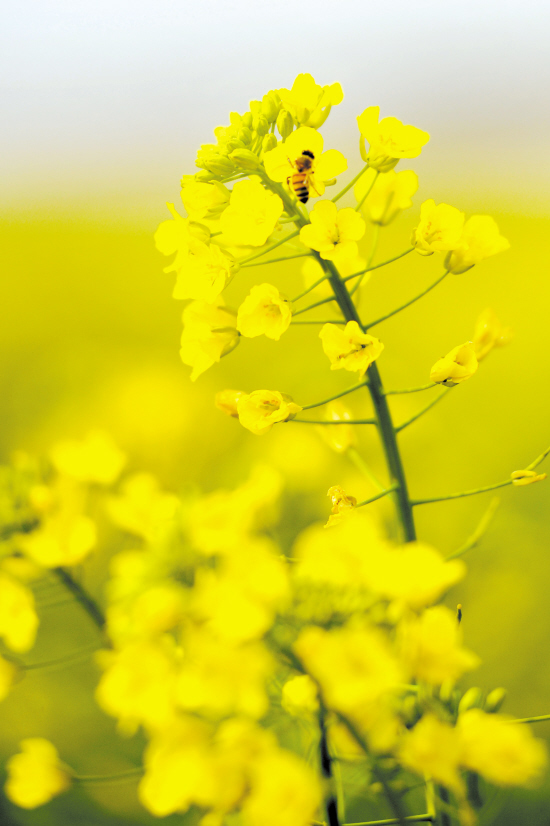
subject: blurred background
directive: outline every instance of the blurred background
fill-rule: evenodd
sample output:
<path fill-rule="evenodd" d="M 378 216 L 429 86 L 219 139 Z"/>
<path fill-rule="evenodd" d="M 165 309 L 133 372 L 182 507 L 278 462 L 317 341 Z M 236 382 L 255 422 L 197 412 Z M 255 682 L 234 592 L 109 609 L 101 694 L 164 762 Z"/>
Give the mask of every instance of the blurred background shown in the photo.
<path fill-rule="evenodd" d="M 192 385 L 178 355 L 182 306 L 171 298 L 173 275 L 161 272 L 167 262 L 155 251 L 152 237 L 157 224 L 169 217 L 164 202 L 179 202 L 180 175 L 193 173 L 197 146 L 212 141 L 212 130 L 271 89 L 291 85 L 298 72 L 310 72 L 321 85 L 340 80 L 346 96 L 323 128 L 326 145 L 341 149 L 349 161 L 343 184 L 360 168 L 355 117 L 369 104 L 431 133 L 421 157 L 397 168 L 414 168 L 421 180 L 414 207 L 382 233 L 379 261 L 407 247 L 423 200 L 432 197 L 471 213 L 492 213 L 512 248 L 461 276 L 451 276 L 420 303 L 375 329 L 387 347 L 379 363 L 387 388 L 425 384 L 434 361 L 470 337 L 478 314 L 488 306 L 516 333 L 510 347 L 492 353 L 477 374 L 399 437 L 413 497 L 433 496 L 498 482 L 528 464 L 550 443 L 550 267 L 549 61 L 550 9 L 535 0 L 375 2 L 208 0 L 58 2 L 21 0 L 4 10 L 0 40 L 1 88 L 5 126 L 1 133 L 3 306 L 0 340 L 0 452 L 5 462 L 16 448 L 41 454 L 62 437 L 82 437 L 93 426 L 108 430 L 129 456 L 129 469 L 152 471 L 168 489 L 212 489 L 240 484 L 257 461 L 277 466 L 287 480 L 280 539 L 287 546 L 302 527 L 328 513 L 327 487 L 339 483 L 362 500 L 373 490 L 342 457 L 330 452 L 314 428 L 290 424 L 257 438 L 213 408 L 213 393 L 226 387 L 280 389 L 306 405 L 348 385 L 349 380 L 329 371 L 313 326 L 291 328 L 281 341 L 249 340 Z M 484 661 L 469 683 L 510 689 L 505 711 L 520 716 L 550 713 L 550 555 L 549 483 L 526 488 L 504 488 L 499 511 L 482 544 L 468 555 L 469 578 L 448 597 L 448 605 L 463 604 L 466 642 Z M 117 767 L 116 751 L 138 758 L 140 742 L 118 742 L 112 722 L 96 710 L 89 696 L 98 674 L 87 660 L 66 670 L 31 675 L 0 709 L 2 763 L 23 736 L 49 736 L 80 773 L 101 774 Z M 134 785 L 74 791 L 33 813 L 7 807 L 4 822 L 34 826 L 71 823 L 152 822 L 136 805 Z M 422 259 L 415 254 L 373 274 L 362 295 L 363 318 L 378 317 L 417 293 L 441 272 L 441 257 Z M 475 528 L 492 494 L 417 508 L 419 535 L 447 554 L 462 544 Z M 42 639 L 54 632 L 62 651 L 93 643 L 93 631 L 72 605 L 44 612 Z M 254 283 L 270 280 L 291 296 L 303 288 L 299 260 L 277 268 L 244 270 L 229 288 L 228 300 L 237 306 Z M 509 795 L 498 818 L 498 824 L 548 824 L 549 783 L 534 793 Z M 397 421 L 407 418 L 429 400 L 425 394 L 392 398 Z M 359 434 L 361 449 L 376 471 L 384 472 L 373 433 Z M 357 393 L 348 402 L 355 413 L 369 415 L 368 402 Z M 390 518 L 389 502 L 373 506 L 382 521 Z M 90 583 L 99 590 L 102 573 L 93 569 Z M 542 723 L 535 731 L 547 737 L 550 724 Z"/>

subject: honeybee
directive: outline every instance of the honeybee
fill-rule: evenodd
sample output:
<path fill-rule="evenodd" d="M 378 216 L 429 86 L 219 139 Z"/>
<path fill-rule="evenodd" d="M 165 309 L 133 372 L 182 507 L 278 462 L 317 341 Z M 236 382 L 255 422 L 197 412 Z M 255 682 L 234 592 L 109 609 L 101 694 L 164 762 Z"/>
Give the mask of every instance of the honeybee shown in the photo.
<path fill-rule="evenodd" d="M 287 184 L 294 192 L 299 201 L 305 204 L 309 200 L 310 188 L 315 194 L 319 195 L 312 183 L 311 179 L 312 173 L 312 162 L 314 159 L 314 154 L 309 150 L 304 150 L 300 156 L 293 162 L 288 159 L 290 164 L 296 169 L 295 173 L 287 178 Z"/>

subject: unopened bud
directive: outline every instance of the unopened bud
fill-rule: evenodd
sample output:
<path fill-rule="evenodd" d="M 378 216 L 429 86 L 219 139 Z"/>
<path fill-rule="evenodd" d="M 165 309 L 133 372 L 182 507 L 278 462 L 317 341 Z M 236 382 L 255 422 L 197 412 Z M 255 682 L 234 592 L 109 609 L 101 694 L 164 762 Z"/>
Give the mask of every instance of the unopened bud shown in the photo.
<path fill-rule="evenodd" d="M 264 136 L 269 130 L 269 123 L 267 119 L 264 115 L 256 115 L 253 119 L 253 128 L 259 136 Z"/>
<path fill-rule="evenodd" d="M 499 711 L 507 696 L 507 690 L 502 687 L 498 687 L 488 694 L 485 704 L 485 711 L 489 713 L 495 713 Z"/>
<path fill-rule="evenodd" d="M 204 243 L 209 243 L 210 239 L 211 232 L 209 228 L 205 225 L 199 222 L 195 221 L 189 221 L 188 228 L 192 236 L 196 238 Z"/>
<path fill-rule="evenodd" d="M 245 143 L 236 137 L 230 139 L 226 142 L 225 147 L 228 153 L 229 153 L 239 148 L 246 148 Z"/>
<path fill-rule="evenodd" d="M 252 125 L 252 122 L 253 116 L 251 112 L 246 112 L 242 117 L 242 125 L 247 128 L 250 129 Z"/>
<path fill-rule="evenodd" d="M 271 91 L 262 97 L 262 114 L 264 114 L 270 124 L 275 122 L 280 109 L 280 99 L 278 94 L 274 91 Z"/>
<path fill-rule="evenodd" d="M 228 389 L 218 392 L 215 397 L 215 406 L 227 415 L 236 418 L 238 418 L 237 404 L 240 399 L 247 395 L 245 392 Z"/>
<path fill-rule="evenodd" d="M 245 144 L 250 144 L 252 140 L 252 134 L 249 128 L 243 126 L 238 132 L 238 138 Z M 251 117 L 251 126 L 252 124 L 252 115 Z"/>
<path fill-rule="evenodd" d="M 213 173 L 218 176 L 226 176 L 231 174 L 235 168 L 233 163 L 227 158 L 221 155 L 213 155 L 204 160 L 204 166 L 208 171 Z"/>
<path fill-rule="evenodd" d="M 277 128 L 284 141 L 291 134 L 294 128 L 294 124 L 291 113 L 286 110 L 281 110 L 277 118 Z"/>
<path fill-rule="evenodd" d="M 261 113 L 262 111 L 262 102 L 257 100 L 252 100 L 254 101 L 250 101 L 250 111 L 253 116 L 255 116 Z"/>
<path fill-rule="evenodd" d="M 481 703 L 482 695 L 482 690 L 478 687 L 472 687 L 466 691 L 459 702 L 458 709 L 459 714 L 464 712 L 472 708 L 479 707 Z"/>
<path fill-rule="evenodd" d="M 209 182 L 215 178 L 214 174 L 205 169 L 200 171 L 194 176 L 183 176 L 181 180 L 181 187 L 185 186 L 188 183 L 186 179 L 190 178 L 192 182 L 193 181 L 202 182 Z"/>
<path fill-rule="evenodd" d="M 265 135 L 262 143 L 262 151 L 265 152 L 269 151 L 273 149 L 277 146 L 278 141 L 275 135 L 270 133 Z"/>
<path fill-rule="evenodd" d="M 258 168 L 259 164 L 259 159 L 254 153 L 247 149 L 237 149 L 231 153 L 230 158 L 240 167 L 247 169 L 254 170 Z"/>

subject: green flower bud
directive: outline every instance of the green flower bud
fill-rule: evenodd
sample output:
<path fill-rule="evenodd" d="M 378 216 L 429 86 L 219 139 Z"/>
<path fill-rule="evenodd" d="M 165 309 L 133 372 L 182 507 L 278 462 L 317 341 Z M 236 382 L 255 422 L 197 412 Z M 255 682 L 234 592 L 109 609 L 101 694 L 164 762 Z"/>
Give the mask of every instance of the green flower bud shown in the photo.
<path fill-rule="evenodd" d="M 261 109 L 262 113 L 267 119 L 270 124 L 275 122 L 280 109 L 280 99 L 277 93 L 272 91 L 262 97 Z"/>
<path fill-rule="evenodd" d="M 261 101 L 255 100 L 251 101 L 250 102 L 250 111 L 253 116 L 260 114 L 262 111 L 262 105 Z"/>
<path fill-rule="evenodd" d="M 203 164 L 208 171 L 218 176 L 224 177 L 233 173 L 235 169 L 234 164 L 227 158 L 221 155 L 212 155 L 209 157 L 204 159 Z"/>
<path fill-rule="evenodd" d="M 486 699 L 485 710 L 488 713 L 495 713 L 499 711 L 505 700 L 507 695 L 507 691 L 505 688 L 499 687 L 490 692 Z"/>
<path fill-rule="evenodd" d="M 483 693 L 479 687 L 472 687 L 466 691 L 459 702 L 458 709 L 459 714 L 476 707 L 480 707 Z"/>
<path fill-rule="evenodd" d="M 188 227 L 192 235 L 199 240 L 205 243 L 209 243 L 210 239 L 211 232 L 209 228 L 203 224 L 199 222 L 193 221 L 189 221 Z"/>
<path fill-rule="evenodd" d="M 251 143 L 252 139 L 252 133 L 248 127 L 242 127 L 238 132 L 238 137 L 245 145 Z M 252 115 L 251 117 L 251 124 L 252 122 Z"/>
<path fill-rule="evenodd" d="M 182 187 L 188 183 L 186 179 L 190 178 L 191 181 L 204 182 L 209 182 L 215 178 L 215 175 L 205 169 L 201 170 L 193 176 L 183 176 L 181 180 L 181 185 Z"/>
<path fill-rule="evenodd" d="M 253 116 L 251 112 L 246 112 L 242 117 L 242 126 L 247 128 L 250 129 L 252 125 Z"/>
<path fill-rule="evenodd" d="M 286 110 L 281 110 L 277 118 L 277 128 L 284 141 L 291 134 L 294 128 L 294 124 L 291 113 Z"/>
<path fill-rule="evenodd" d="M 239 148 L 231 153 L 230 158 L 240 167 L 247 169 L 254 170 L 258 168 L 259 164 L 259 158 L 252 152 L 245 148 L 243 149 Z"/>
<path fill-rule="evenodd" d="M 225 148 L 228 154 L 238 148 L 245 148 L 245 144 L 237 138 L 232 138 L 225 143 Z"/>
<path fill-rule="evenodd" d="M 269 151 L 275 148 L 278 142 L 276 136 L 271 133 L 264 136 L 262 144 L 262 151 L 265 152 Z"/>
<path fill-rule="evenodd" d="M 263 115 L 256 115 L 253 119 L 253 128 L 259 136 L 264 136 L 269 130 L 269 124 L 267 118 Z"/>

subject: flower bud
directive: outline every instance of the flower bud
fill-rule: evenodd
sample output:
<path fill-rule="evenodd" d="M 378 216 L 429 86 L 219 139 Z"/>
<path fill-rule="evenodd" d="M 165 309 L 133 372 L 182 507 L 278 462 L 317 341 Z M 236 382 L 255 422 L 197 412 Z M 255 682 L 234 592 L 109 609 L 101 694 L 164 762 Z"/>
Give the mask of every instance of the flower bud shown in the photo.
<path fill-rule="evenodd" d="M 258 135 L 263 136 L 269 131 L 269 124 L 267 118 L 263 115 L 255 115 L 253 121 L 252 126 Z"/>
<path fill-rule="evenodd" d="M 203 183 L 209 182 L 215 178 L 214 174 L 205 169 L 200 171 L 194 176 L 182 176 L 181 183 L 182 187 L 187 183 L 186 179 L 190 177 L 193 180 L 198 182 Z"/>
<path fill-rule="evenodd" d="M 275 122 L 280 109 L 280 99 L 277 93 L 271 90 L 270 92 L 262 97 L 262 112 L 265 116 L 270 124 Z"/>
<path fill-rule="evenodd" d="M 499 711 L 505 700 L 507 695 L 507 691 L 504 687 L 499 687 L 490 692 L 486 699 L 485 710 L 488 713 L 495 713 Z"/>
<path fill-rule="evenodd" d="M 242 127 L 238 132 L 238 138 L 246 145 L 251 143 L 252 139 L 252 134 L 249 127 Z M 252 116 L 251 118 L 251 126 L 252 124 Z"/>
<path fill-rule="evenodd" d="M 252 100 L 254 101 L 250 101 L 250 111 L 253 116 L 256 116 L 262 113 L 262 102 L 257 100 Z"/>
<path fill-rule="evenodd" d="M 250 129 L 252 125 L 253 116 L 251 112 L 246 112 L 242 117 L 242 125 L 247 128 Z"/>
<path fill-rule="evenodd" d="M 227 150 L 227 154 L 239 148 L 246 148 L 245 143 L 236 137 L 234 137 L 227 141 L 225 145 L 225 149 Z"/>
<path fill-rule="evenodd" d="M 259 158 L 252 152 L 245 148 L 234 150 L 229 157 L 241 168 L 253 170 L 257 169 L 259 165 Z"/>
<path fill-rule="evenodd" d="M 294 122 L 292 117 L 290 113 L 286 110 L 281 110 L 277 118 L 277 128 L 284 141 L 291 134 L 294 128 Z"/>
<path fill-rule="evenodd" d="M 264 136 L 262 143 L 262 152 L 267 152 L 273 149 L 277 146 L 278 141 L 275 135 L 271 133 Z"/>
<path fill-rule="evenodd" d="M 204 160 L 204 167 L 210 172 L 218 176 L 227 176 L 234 172 L 234 164 L 227 158 L 221 155 L 216 155 L 214 154 Z"/>
<path fill-rule="evenodd" d="M 228 389 L 218 392 L 215 397 L 215 406 L 227 415 L 238 419 L 237 402 L 243 397 L 247 395 L 244 391 L 240 391 Z"/>
<path fill-rule="evenodd" d="M 472 708 L 480 706 L 482 697 L 482 690 L 478 687 L 472 687 L 467 690 L 460 700 L 458 707 L 459 714 L 464 712 Z"/>

